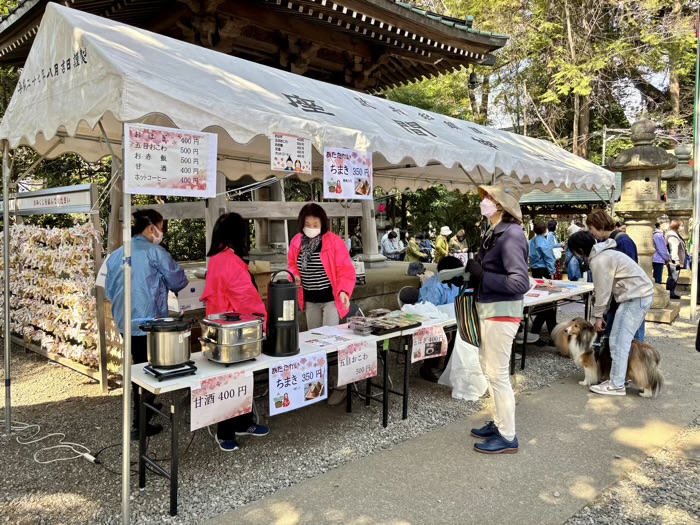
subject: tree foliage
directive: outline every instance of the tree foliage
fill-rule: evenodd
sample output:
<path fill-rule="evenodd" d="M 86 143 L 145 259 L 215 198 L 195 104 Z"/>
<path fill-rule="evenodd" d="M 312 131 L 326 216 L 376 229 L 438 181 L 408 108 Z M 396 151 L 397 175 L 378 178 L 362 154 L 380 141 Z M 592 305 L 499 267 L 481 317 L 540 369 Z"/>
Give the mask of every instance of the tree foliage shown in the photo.
<path fill-rule="evenodd" d="M 584 157 L 599 157 L 603 141 L 597 140 L 603 127 L 626 128 L 644 113 L 661 124 L 668 134 L 679 140 L 689 141 L 691 137 L 696 39 L 693 27 L 697 1 L 676 0 L 444 0 L 449 15 L 460 17 L 474 15 L 479 29 L 510 35 L 509 45 L 497 53 L 498 61 L 494 68 L 479 67 L 474 69 L 488 81 L 473 90 L 479 94 L 490 93 L 490 103 L 480 105 L 490 111 L 478 114 L 479 121 L 493 123 L 497 114 L 509 116 L 515 132 L 548 139 Z M 463 91 L 465 72 L 460 71 L 444 77 L 424 81 L 388 92 L 388 98 L 400 100 L 404 97 L 421 106 L 445 113 L 442 101 L 450 98 L 445 93 L 433 94 L 442 86 L 450 86 L 454 79 Z"/>

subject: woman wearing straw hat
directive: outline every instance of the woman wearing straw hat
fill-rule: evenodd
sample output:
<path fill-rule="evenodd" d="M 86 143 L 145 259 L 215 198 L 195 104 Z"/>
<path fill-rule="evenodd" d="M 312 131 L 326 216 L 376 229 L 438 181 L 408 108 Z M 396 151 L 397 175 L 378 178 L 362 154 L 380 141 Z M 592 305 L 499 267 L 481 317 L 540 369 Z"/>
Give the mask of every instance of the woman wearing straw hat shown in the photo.
<path fill-rule="evenodd" d="M 510 383 L 509 368 L 511 349 L 523 312 L 523 297 L 530 287 L 528 272 L 528 244 L 521 227 L 522 217 L 519 201 L 522 194 L 522 186 L 517 180 L 503 176 L 493 186 L 479 186 L 481 214 L 489 220 L 490 226 L 484 237 L 476 258 L 468 261 L 467 268 L 471 276 L 469 281 L 477 290 L 477 301 L 480 329 L 480 345 L 479 352 L 482 369 L 487 378 L 491 397 L 495 405 L 494 421 L 488 421 L 483 427 L 470 430 L 472 435 L 486 441 L 474 444 L 475 451 L 490 454 L 515 453 L 519 450 L 515 429 L 515 397 Z"/>
<path fill-rule="evenodd" d="M 437 238 L 434 253 L 434 260 L 436 264 L 443 258 L 449 254 L 449 246 L 448 237 L 453 233 L 448 226 L 443 226 L 440 231 L 440 233 Z"/>

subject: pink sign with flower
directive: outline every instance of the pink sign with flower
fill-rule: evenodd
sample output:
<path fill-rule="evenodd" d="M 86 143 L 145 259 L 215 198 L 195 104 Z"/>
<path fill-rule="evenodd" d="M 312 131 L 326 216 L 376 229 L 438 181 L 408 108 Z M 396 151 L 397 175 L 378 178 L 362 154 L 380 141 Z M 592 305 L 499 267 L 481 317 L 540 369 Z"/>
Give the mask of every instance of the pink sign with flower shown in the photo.
<path fill-rule="evenodd" d="M 327 398 L 327 357 L 325 352 L 319 352 L 289 359 L 276 364 L 269 369 L 269 403 L 270 415 L 277 415 L 315 403 Z"/>
<path fill-rule="evenodd" d="M 413 335 L 411 359 L 412 363 L 417 361 L 447 355 L 447 339 L 444 330 L 441 326 L 433 326 L 419 329 Z"/>
<path fill-rule="evenodd" d="M 191 389 L 191 431 L 211 425 L 252 411 L 253 395 L 253 375 L 251 371 L 237 371 L 229 374 L 203 380 L 199 389 Z"/>
<path fill-rule="evenodd" d="M 332 199 L 361 200 L 373 200 L 373 191 L 372 179 L 373 175 L 372 153 L 337 147 L 325 147 L 324 152 L 324 198 Z"/>
<path fill-rule="evenodd" d="M 375 342 L 362 342 L 347 346 L 338 350 L 338 386 L 345 385 L 377 376 L 377 351 Z"/>
<path fill-rule="evenodd" d="M 137 194 L 182 196 L 208 198 L 216 197 L 217 159 L 217 134 L 127 123 L 124 126 L 125 139 L 124 144 L 124 185 L 126 193 Z"/>

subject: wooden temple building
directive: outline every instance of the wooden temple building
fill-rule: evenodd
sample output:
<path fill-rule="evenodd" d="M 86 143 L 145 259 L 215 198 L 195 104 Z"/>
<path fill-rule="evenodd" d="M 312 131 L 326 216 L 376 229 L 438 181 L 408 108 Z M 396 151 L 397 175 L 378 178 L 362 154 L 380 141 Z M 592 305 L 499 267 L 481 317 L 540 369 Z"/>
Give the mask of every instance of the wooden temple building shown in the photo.
<path fill-rule="evenodd" d="M 495 60 L 494 52 L 506 44 L 508 37 L 479 31 L 474 27 L 472 18 L 458 19 L 445 16 L 420 8 L 421 2 L 409 3 L 391 0 L 64 0 L 64 5 L 258 63 L 360 91 L 372 93 L 473 65 L 493 65 Z M 32 45 L 48 0 L 19 0 L 17 7 L 0 20 L 0 65 L 22 66 Z M 285 241 L 286 235 L 283 221 L 296 218 L 301 203 L 284 203 L 281 189 L 276 184 L 267 189 L 257 191 L 253 201 L 235 210 L 243 216 L 255 220 L 258 251 L 262 256 L 272 243 Z M 373 204 L 365 201 L 350 208 L 350 216 L 362 216 L 366 259 L 369 263 L 383 259 L 377 252 Z M 208 230 L 219 211 L 227 209 L 226 202 L 213 202 L 206 207 L 190 206 L 187 218 L 206 218 Z M 114 228 L 119 215 L 117 210 L 110 223 L 110 249 L 120 243 L 121 228 Z M 183 218 L 182 209 L 166 204 L 158 206 L 166 219 Z M 345 210 L 337 202 L 324 205 L 331 217 L 345 216 Z M 113 208 L 118 208 L 120 189 L 116 187 L 112 196 Z M 241 182 L 225 181 L 226 187 L 234 187 Z M 265 204 L 266 199 L 278 202 Z"/>

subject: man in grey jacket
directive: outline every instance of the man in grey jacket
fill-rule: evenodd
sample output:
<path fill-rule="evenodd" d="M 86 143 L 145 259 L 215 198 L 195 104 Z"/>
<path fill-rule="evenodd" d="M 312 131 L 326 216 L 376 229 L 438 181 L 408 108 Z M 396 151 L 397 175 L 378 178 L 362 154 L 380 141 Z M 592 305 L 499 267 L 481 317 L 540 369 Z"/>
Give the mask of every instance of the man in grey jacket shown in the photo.
<path fill-rule="evenodd" d="M 611 329 L 609 342 L 612 364 L 610 379 L 598 385 L 593 385 L 589 388 L 596 394 L 626 396 L 625 384 L 628 359 L 634 337 L 645 318 L 651 306 L 653 298 L 653 283 L 643 270 L 631 258 L 615 249 L 616 243 L 613 238 L 597 244 L 595 237 L 589 231 L 580 231 L 571 236 L 568 241 L 569 250 L 588 261 L 592 274 L 596 295 L 593 311 L 596 331 L 604 332 L 604 317 L 612 298 L 619 304 Z"/>

